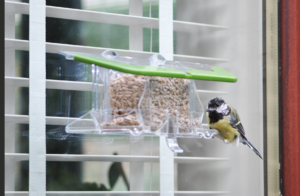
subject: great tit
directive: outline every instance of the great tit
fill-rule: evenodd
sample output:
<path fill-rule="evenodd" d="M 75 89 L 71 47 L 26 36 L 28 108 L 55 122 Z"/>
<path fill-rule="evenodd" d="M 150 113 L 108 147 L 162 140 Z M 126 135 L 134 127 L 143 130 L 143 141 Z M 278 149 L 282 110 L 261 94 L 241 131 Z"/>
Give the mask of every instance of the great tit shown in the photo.
<path fill-rule="evenodd" d="M 255 147 L 249 142 L 245 136 L 245 132 L 240 120 L 240 118 L 236 110 L 231 106 L 227 104 L 226 104 L 224 100 L 220 98 L 215 98 L 211 100 L 210 100 L 208 104 L 208 107 L 206 111 L 207 118 L 210 129 L 215 129 L 219 131 L 218 138 L 223 140 L 226 143 L 230 143 L 234 142 L 241 143 L 248 146 L 250 148 L 256 153 L 256 155 L 263 159 L 262 157 Z"/>

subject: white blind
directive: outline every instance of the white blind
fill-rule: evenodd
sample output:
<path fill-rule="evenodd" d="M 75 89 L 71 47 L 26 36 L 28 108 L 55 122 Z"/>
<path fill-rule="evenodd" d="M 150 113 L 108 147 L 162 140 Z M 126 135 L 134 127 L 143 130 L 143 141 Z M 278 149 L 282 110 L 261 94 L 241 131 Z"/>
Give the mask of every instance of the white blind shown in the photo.
<path fill-rule="evenodd" d="M 176 41 L 175 48 L 177 53 L 171 56 L 175 60 L 205 63 L 222 67 L 238 76 L 238 82 L 233 84 L 197 81 L 196 85 L 201 100 L 205 108 L 209 99 L 220 96 L 236 107 L 240 114 L 248 138 L 255 147 L 262 153 L 262 96 L 262 1 L 247 2 L 190 0 L 186 1 L 176 0 L 176 19 L 172 23 Z M 245 145 L 238 148 L 223 143 L 219 140 L 189 139 L 179 139 L 186 153 L 174 155 L 174 195 L 263 195 L 263 164 Z M 111 149 L 103 154 L 96 153 L 68 154 L 46 154 L 46 164 L 50 162 L 83 162 L 82 173 L 86 172 L 90 166 L 98 175 L 98 170 L 103 170 L 103 177 L 109 162 L 122 162 L 130 182 L 130 191 L 46 191 L 46 195 L 160 195 L 161 188 L 155 180 L 160 179 L 154 175 L 162 173 L 159 169 L 159 148 L 157 140 L 152 141 L 148 139 L 142 140 L 136 143 L 125 142 L 113 145 L 95 143 L 90 139 L 86 139 L 82 147 L 88 151 L 95 147 Z M 29 160 L 30 155 L 26 153 L 20 153 L 15 150 L 18 124 L 28 124 L 31 116 L 17 113 L 18 99 L 16 89 L 29 86 L 30 78 L 16 76 L 15 63 L 15 51 L 29 51 L 30 40 L 15 39 L 15 26 L 16 16 L 22 14 L 29 15 L 29 4 L 11 1 L 5 1 L 5 135 L 5 195 L 29 195 L 29 192 L 16 190 L 16 176 L 18 172 L 19 162 Z M 120 55 L 147 58 L 155 52 L 143 51 L 143 28 L 160 29 L 159 18 L 147 17 L 143 16 L 143 5 L 150 1 L 130 0 L 128 4 L 129 8 L 129 14 L 119 14 L 81 9 L 75 9 L 50 6 L 46 6 L 46 17 L 71 20 L 129 26 L 129 50 L 114 48 L 97 47 L 45 42 L 46 53 L 55 54 L 59 51 L 71 51 L 89 53 L 100 53 L 108 49 L 112 49 Z M 92 82 L 46 79 L 46 89 L 82 91 L 88 92 L 92 90 Z M 66 125 L 77 118 L 72 117 L 46 116 L 45 125 Z M 129 149 L 126 155 L 109 155 L 114 149 Z M 92 168 L 94 163 L 108 163 L 104 168 Z M 89 179 L 86 174 L 82 174 L 82 180 Z M 152 188 L 145 181 L 150 179 L 152 183 Z M 203 126 L 207 129 L 206 118 Z M 34 10 L 30 13 L 39 12 Z"/>

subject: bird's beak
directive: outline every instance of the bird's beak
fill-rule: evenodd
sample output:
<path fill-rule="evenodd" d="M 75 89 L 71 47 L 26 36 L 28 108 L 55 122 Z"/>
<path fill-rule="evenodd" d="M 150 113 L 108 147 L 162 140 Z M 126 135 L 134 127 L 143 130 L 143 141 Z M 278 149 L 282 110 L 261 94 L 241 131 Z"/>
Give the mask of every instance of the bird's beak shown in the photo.
<path fill-rule="evenodd" d="M 212 108 L 208 108 L 207 107 L 206 112 L 211 112 L 215 110 Z"/>

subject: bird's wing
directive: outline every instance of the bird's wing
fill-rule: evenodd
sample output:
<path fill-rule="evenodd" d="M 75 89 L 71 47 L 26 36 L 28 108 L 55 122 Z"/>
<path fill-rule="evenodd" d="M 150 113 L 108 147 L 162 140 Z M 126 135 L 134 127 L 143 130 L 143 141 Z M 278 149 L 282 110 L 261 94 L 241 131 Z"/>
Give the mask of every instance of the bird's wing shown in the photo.
<path fill-rule="evenodd" d="M 229 105 L 229 106 L 231 110 L 230 115 L 229 113 L 230 117 L 230 124 L 239 131 L 239 133 L 245 137 L 245 132 L 242 124 L 241 123 L 240 118 L 236 110 L 236 109 Z"/>

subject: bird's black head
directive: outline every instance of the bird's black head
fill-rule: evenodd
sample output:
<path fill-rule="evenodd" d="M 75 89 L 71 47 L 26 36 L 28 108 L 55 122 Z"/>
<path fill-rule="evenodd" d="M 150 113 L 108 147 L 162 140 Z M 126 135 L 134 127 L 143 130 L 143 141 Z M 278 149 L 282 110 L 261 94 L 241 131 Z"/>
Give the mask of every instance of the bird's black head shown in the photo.
<path fill-rule="evenodd" d="M 213 99 L 209 101 L 207 110 L 205 111 L 209 113 L 209 114 L 210 123 L 214 123 L 219 121 L 217 120 L 223 119 L 224 116 L 228 115 L 231 111 L 230 107 L 226 104 L 224 100 L 221 98 L 216 97 L 216 98 Z"/>
<path fill-rule="evenodd" d="M 221 98 L 216 97 L 216 98 L 210 100 L 208 104 L 208 108 L 207 110 L 208 112 L 212 111 L 216 111 L 217 109 L 218 108 L 224 104 L 226 104 L 224 100 Z"/>
<path fill-rule="evenodd" d="M 219 98 L 217 97 L 213 99 L 208 103 L 208 107 L 206 111 L 208 112 L 219 113 L 223 115 L 228 115 L 230 112 L 230 108 L 225 102 L 222 98 Z"/>

